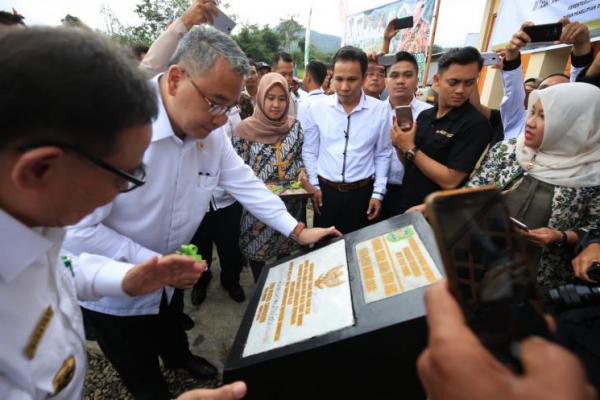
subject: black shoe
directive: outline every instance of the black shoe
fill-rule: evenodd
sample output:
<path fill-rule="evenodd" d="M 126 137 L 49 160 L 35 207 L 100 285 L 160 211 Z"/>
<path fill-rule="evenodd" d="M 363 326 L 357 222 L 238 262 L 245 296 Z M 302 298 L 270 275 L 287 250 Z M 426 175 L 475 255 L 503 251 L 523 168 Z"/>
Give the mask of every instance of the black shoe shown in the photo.
<path fill-rule="evenodd" d="M 208 271 L 204 272 L 200 279 L 194 286 L 191 293 L 191 302 L 193 306 L 198 306 L 206 299 L 208 286 L 212 277 L 210 270 L 206 270 Z"/>
<path fill-rule="evenodd" d="M 223 286 L 233 300 L 239 303 L 244 302 L 246 298 L 245 294 L 243 289 L 238 282 L 227 286 L 223 285 Z"/>
<path fill-rule="evenodd" d="M 180 320 L 182 327 L 185 331 L 189 331 L 190 330 L 194 327 L 195 323 L 191 318 L 190 316 L 182 312 L 180 315 Z"/>
<path fill-rule="evenodd" d="M 208 379 L 213 378 L 218 375 L 218 370 L 204 358 L 194 355 L 190 355 L 190 357 L 186 359 L 186 361 L 181 364 L 175 367 L 187 370 L 190 374 L 192 376 L 197 379 Z"/>

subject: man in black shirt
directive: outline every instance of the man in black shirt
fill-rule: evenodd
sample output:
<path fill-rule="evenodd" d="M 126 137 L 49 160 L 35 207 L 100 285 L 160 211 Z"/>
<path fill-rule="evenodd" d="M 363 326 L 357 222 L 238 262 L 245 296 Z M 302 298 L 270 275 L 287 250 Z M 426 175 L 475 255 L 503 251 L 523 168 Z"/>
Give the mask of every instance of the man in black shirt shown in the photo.
<path fill-rule="evenodd" d="M 452 189 L 461 185 L 472 171 L 490 141 L 492 133 L 489 122 L 469 101 L 472 92 L 477 89 L 477 80 L 483 61 L 478 51 L 472 47 L 450 49 L 440 58 L 438 72 L 434 77 L 434 87 L 438 94 L 438 104 L 431 109 L 422 112 L 410 129 L 405 130 L 394 124 L 392 131 L 392 140 L 397 150 L 397 155 L 405 166 L 404 187 L 404 209 L 423 203 L 428 194 L 443 189 Z"/>

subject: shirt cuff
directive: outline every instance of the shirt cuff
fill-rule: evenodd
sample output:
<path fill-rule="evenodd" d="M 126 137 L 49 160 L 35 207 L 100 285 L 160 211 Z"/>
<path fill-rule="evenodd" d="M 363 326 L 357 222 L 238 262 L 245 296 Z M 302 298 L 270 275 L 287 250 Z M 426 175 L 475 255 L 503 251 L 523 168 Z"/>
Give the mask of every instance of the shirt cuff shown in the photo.
<path fill-rule="evenodd" d="M 94 292 L 101 296 L 106 296 L 111 297 L 115 296 L 126 297 L 132 297 L 123 291 L 123 280 L 128 271 L 136 265 L 132 264 L 116 261 L 109 261 L 99 269 L 96 275 L 94 283 Z"/>
<path fill-rule="evenodd" d="M 590 52 L 589 53 L 579 56 L 575 56 L 572 52 L 571 55 L 571 62 L 572 66 L 578 68 L 582 68 L 592 63 L 593 61 L 593 54 L 594 53 Z"/>
<path fill-rule="evenodd" d="M 383 201 L 384 197 L 384 194 L 377 192 L 374 191 L 372 194 L 371 198 L 377 199 L 381 201 Z"/>
<path fill-rule="evenodd" d="M 172 27 L 174 31 L 180 38 L 187 34 L 188 30 L 187 28 L 181 19 L 182 18 L 178 18 L 172 23 Z"/>
<path fill-rule="evenodd" d="M 282 216 L 282 220 L 278 222 L 278 226 L 274 227 L 276 229 L 286 237 L 289 237 L 292 232 L 299 222 L 291 215 L 291 214 L 287 213 Z"/>
<path fill-rule="evenodd" d="M 503 63 L 503 71 L 511 71 L 517 69 L 520 65 L 521 67 L 521 56 L 519 53 L 519 55 L 516 59 L 508 61 L 505 60 Z"/>

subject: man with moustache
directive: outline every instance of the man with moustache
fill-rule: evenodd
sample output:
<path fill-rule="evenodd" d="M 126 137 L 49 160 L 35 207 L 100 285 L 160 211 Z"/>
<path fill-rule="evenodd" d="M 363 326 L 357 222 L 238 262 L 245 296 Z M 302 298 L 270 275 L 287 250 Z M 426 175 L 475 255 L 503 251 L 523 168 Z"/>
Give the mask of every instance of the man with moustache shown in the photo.
<path fill-rule="evenodd" d="M 392 140 L 405 169 L 403 184 L 403 205 L 404 209 L 423 203 L 426 196 L 434 191 L 457 188 L 463 183 L 475 166 L 490 141 L 492 133 L 489 122 L 469 101 L 472 92 L 477 89 L 477 81 L 483 62 L 479 51 L 472 47 L 452 48 L 440 58 L 438 72 L 434 77 L 434 87 L 438 95 L 438 104 L 431 109 L 421 112 L 413 126 L 406 131 L 395 124 L 392 129 Z"/>

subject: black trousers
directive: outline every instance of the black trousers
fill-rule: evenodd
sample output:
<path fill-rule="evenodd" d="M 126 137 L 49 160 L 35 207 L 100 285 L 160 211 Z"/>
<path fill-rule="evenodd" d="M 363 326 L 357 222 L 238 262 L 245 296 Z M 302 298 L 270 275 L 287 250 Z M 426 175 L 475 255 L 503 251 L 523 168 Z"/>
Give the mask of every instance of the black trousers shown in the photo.
<path fill-rule="evenodd" d="M 382 203 L 382 210 L 380 220 L 384 220 L 403 213 L 405 211 L 403 206 L 402 197 L 402 186 L 393 184 L 387 184 L 387 190 L 386 194 Z"/>
<path fill-rule="evenodd" d="M 97 312 L 82 308 L 84 319 L 94 330 L 99 345 L 104 354 L 119 374 L 127 388 L 137 400 L 158 400 L 171 399 L 167 384 L 161 373 L 159 365 L 159 356 L 166 366 L 173 367 L 181 365 L 190 354 L 187 337 L 181 326 L 179 318 L 180 313 L 173 304 L 167 304 L 166 296 L 163 290 L 159 314 L 155 315 L 129 316 L 115 316 Z"/>
<path fill-rule="evenodd" d="M 341 232 L 345 234 L 362 228 L 368 225 L 367 212 L 369 203 L 373 189 L 372 185 L 346 192 L 341 192 L 331 187 L 322 182 L 320 186 L 323 204 L 320 211 L 320 216 L 315 211 L 314 222 L 315 227 L 328 227 L 333 225 Z"/>
<path fill-rule="evenodd" d="M 227 207 L 216 210 L 211 209 L 205 216 L 200 225 L 191 242 L 197 246 L 201 255 L 207 262 L 209 269 L 212 262 L 213 242 L 216 246 L 221 268 L 221 273 L 220 277 L 222 285 L 227 288 L 234 284 L 239 283 L 240 274 L 244 261 L 243 256 L 239 248 L 240 222 L 242 211 L 242 206 L 237 201 L 235 203 Z M 196 284 L 202 284 L 203 278 Z"/>

